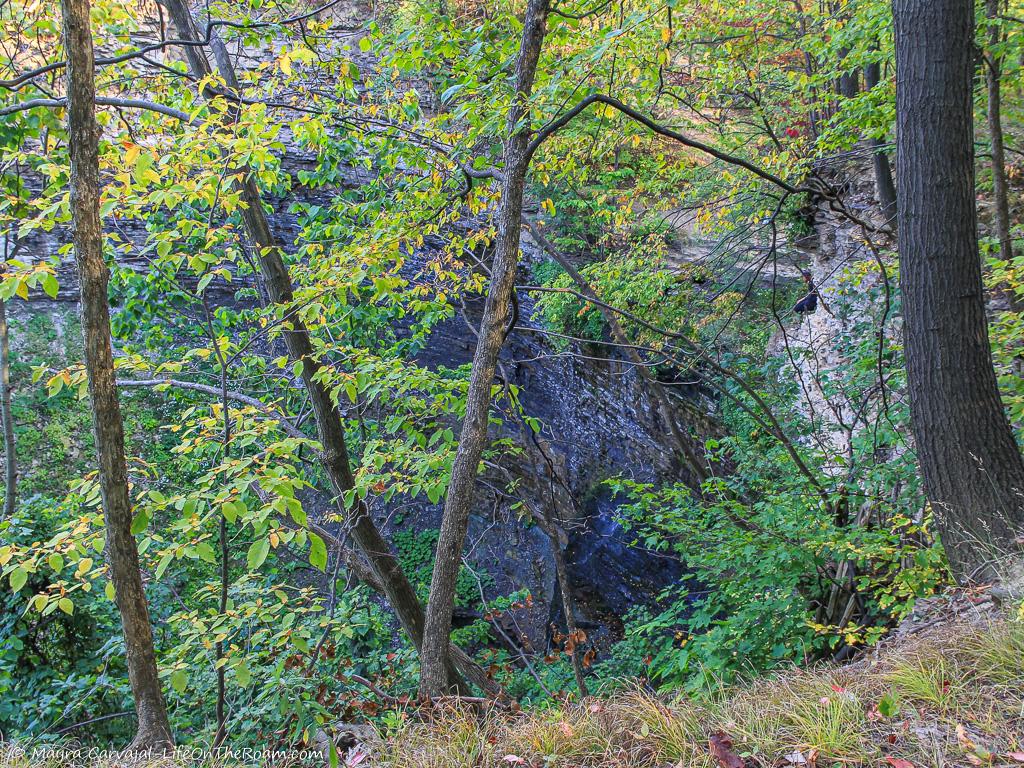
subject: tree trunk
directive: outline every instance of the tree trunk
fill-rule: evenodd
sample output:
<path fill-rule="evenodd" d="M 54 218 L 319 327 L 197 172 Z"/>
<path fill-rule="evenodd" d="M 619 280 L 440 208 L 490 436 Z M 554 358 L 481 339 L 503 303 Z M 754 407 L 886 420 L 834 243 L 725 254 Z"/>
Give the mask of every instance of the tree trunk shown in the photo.
<path fill-rule="evenodd" d="M 529 164 L 528 146 L 530 141 L 529 102 L 544 36 L 550 0 L 530 0 L 527 6 L 516 70 L 515 96 L 509 109 L 505 142 L 501 201 L 498 213 L 496 246 L 490 284 L 473 361 L 465 415 L 447 493 L 435 557 L 421 657 L 420 696 L 429 697 L 447 694 L 451 687 L 446 670 L 457 575 L 460 567 L 478 467 L 487 438 L 491 390 L 499 354 L 511 316 L 511 303 L 518 263 L 525 179 Z"/>
<path fill-rule="evenodd" d="M 847 99 L 852 99 L 856 97 L 860 89 L 858 70 L 854 69 L 844 72 L 838 79 L 836 85 L 836 90 L 839 95 Z M 839 50 L 839 57 L 841 61 L 846 59 L 849 52 L 845 49 Z"/>
<path fill-rule="evenodd" d="M 884 148 L 884 143 L 881 139 L 875 138 L 869 142 L 874 151 L 872 156 L 876 191 L 879 206 L 887 221 L 893 221 L 896 216 L 896 191 L 888 155 Z M 880 65 L 877 61 L 865 66 L 865 88 L 870 90 L 877 86 L 880 80 Z"/>
<path fill-rule="evenodd" d="M 898 226 L 905 343 L 912 424 L 925 485 L 954 574 L 964 583 L 1005 577 L 1004 562 L 1021 554 L 1015 540 L 1024 528 L 1024 463 L 1005 416 L 992 365 L 978 247 L 975 201 L 972 103 L 974 4 L 971 0 L 893 0 L 897 65 Z"/>
<path fill-rule="evenodd" d="M 132 515 L 124 449 L 124 435 L 114 371 L 107 291 L 109 273 L 103 256 L 98 151 L 99 128 L 96 122 L 93 47 L 89 23 L 89 0 L 62 0 L 67 58 L 68 136 L 71 158 L 70 190 L 74 248 L 81 284 L 81 310 L 86 362 L 105 522 L 106 552 L 124 633 L 128 672 L 138 718 L 138 729 L 129 749 L 162 751 L 174 746 L 158 675 L 152 632 L 135 540 L 131 532 Z"/>
<path fill-rule="evenodd" d="M 5 302 L 0 299 L 0 420 L 2 424 L 4 439 L 5 481 L 5 493 L 3 515 L 0 520 L 11 518 L 15 512 L 17 499 L 17 467 L 16 444 L 11 399 L 9 333 Z"/>
<path fill-rule="evenodd" d="M 362 502 L 358 500 L 351 511 L 344 509 L 342 499 L 344 493 L 354 487 L 354 478 L 349 461 L 342 417 L 327 388 L 317 379 L 321 366 L 316 358 L 308 329 L 298 317 L 292 317 L 289 329 L 282 331 L 289 359 L 303 362 L 301 376 L 311 402 L 321 446 L 320 461 L 331 483 L 341 513 L 345 515 L 353 540 L 368 562 L 404 630 L 418 650 L 423 646 L 424 626 L 423 610 L 413 586 Z M 282 253 L 265 215 L 262 197 L 251 175 L 247 174 L 240 189 L 246 206 L 241 213 L 248 238 L 256 245 L 259 268 L 271 301 L 288 308 L 293 303 L 293 288 Z M 500 689 L 484 670 L 465 654 L 453 654 L 445 663 L 445 675 L 453 681 L 460 692 L 467 690 L 458 673 L 489 694 L 496 695 Z M 163 0 L 182 39 L 200 40 L 191 13 L 184 0 Z M 208 76 L 212 71 L 204 53 L 198 45 L 184 48 L 193 76 L 200 78 Z M 226 68 L 221 74 L 227 84 L 238 83 L 226 57 L 220 57 L 219 65 Z"/>
<path fill-rule="evenodd" d="M 985 69 L 987 93 L 987 119 L 991 145 L 991 162 L 993 181 L 993 199 L 995 210 L 995 227 L 1000 250 L 1000 258 L 1007 261 L 1012 260 L 1013 255 L 1008 196 L 1008 185 L 1005 164 L 1005 146 L 1001 116 L 1001 79 L 1002 57 L 995 51 L 1001 41 L 1000 27 L 996 22 L 1000 12 L 1000 0 L 985 0 L 988 19 L 991 24 L 988 35 L 990 50 L 985 58 Z"/>
<path fill-rule="evenodd" d="M 579 646 L 583 636 L 577 626 L 575 614 L 575 600 L 573 596 L 567 566 L 556 528 L 552 522 L 548 520 L 549 527 L 547 531 L 551 545 L 563 610 L 565 617 L 567 636 L 567 644 L 569 649 L 571 662 L 577 687 L 581 697 L 587 697 L 589 693 L 585 678 L 584 668 Z"/>

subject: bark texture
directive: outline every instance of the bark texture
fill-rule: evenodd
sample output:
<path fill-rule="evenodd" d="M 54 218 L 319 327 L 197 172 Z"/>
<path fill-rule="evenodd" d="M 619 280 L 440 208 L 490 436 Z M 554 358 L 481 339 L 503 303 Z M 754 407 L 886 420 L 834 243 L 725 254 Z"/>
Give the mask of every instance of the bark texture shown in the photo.
<path fill-rule="evenodd" d="M 449 693 L 453 684 L 446 672 L 457 576 L 460 567 L 479 462 L 487 440 L 491 393 L 498 357 L 511 317 L 512 299 L 518 262 L 525 178 L 529 165 L 529 97 L 532 90 L 549 10 L 549 0 L 530 0 L 527 6 L 515 77 L 515 96 L 509 109 L 506 138 L 504 142 L 502 193 L 497 219 L 497 234 L 491 280 L 473 361 L 465 415 L 447 494 L 435 557 L 421 657 L 421 696 L 432 697 Z"/>
<path fill-rule="evenodd" d="M 364 556 L 404 630 L 418 650 L 423 646 L 424 613 L 414 588 L 393 552 L 360 500 L 350 511 L 342 507 L 341 495 L 354 487 L 354 479 L 349 460 L 342 416 L 329 391 L 317 378 L 321 367 L 314 351 L 309 331 L 300 319 L 294 316 L 282 334 L 290 360 L 303 362 L 301 377 L 309 395 L 322 448 L 320 458 L 356 546 Z M 275 304 L 290 307 L 294 299 L 293 288 L 280 246 L 273 234 L 265 212 L 261 194 L 251 175 L 246 174 L 241 184 L 242 198 L 247 205 L 242 214 L 247 235 L 255 246 L 261 277 L 270 299 Z M 446 654 L 444 671 L 447 678 L 453 681 L 459 692 L 467 692 L 461 676 L 492 695 L 501 691 L 483 669 L 463 653 Z M 185 0 L 163 0 L 182 39 L 200 40 L 191 12 Z M 192 75 L 201 78 L 211 74 L 212 70 L 203 50 L 196 45 L 184 48 Z M 238 85 L 228 57 L 221 55 L 218 60 L 223 78 L 230 88 Z M 224 50 L 213 45 L 213 51 Z"/>
<path fill-rule="evenodd" d="M 972 0 L 893 0 L 897 64 L 897 171 L 900 278 L 903 299 L 905 344 L 912 422 L 923 478 L 954 573 L 964 583 L 998 579 L 1020 552 L 1015 540 L 1024 530 L 1024 464 L 1003 410 L 992 364 L 978 247 L 975 202 L 972 99 L 974 8 Z"/>
<path fill-rule="evenodd" d="M 138 551 L 131 530 L 132 515 L 124 450 L 124 433 L 114 371 L 107 292 L 109 273 L 104 259 L 101 222 L 98 147 L 99 129 L 95 116 L 94 54 L 89 22 L 89 0 L 62 0 L 65 42 L 67 51 L 68 136 L 71 158 L 70 190 L 74 248 L 81 284 L 81 310 L 87 372 L 105 521 L 106 553 L 124 633 L 128 672 L 138 720 L 138 731 L 129 749 L 162 751 L 174 746 L 158 676 L 151 624 L 139 566 Z"/>

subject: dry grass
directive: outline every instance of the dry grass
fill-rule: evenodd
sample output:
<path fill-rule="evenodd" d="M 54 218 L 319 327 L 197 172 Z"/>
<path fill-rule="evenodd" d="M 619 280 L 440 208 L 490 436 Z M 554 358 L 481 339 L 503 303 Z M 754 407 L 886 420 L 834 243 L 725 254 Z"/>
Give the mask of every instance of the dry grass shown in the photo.
<path fill-rule="evenodd" d="M 657 697 L 641 690 L 570 704 L 549 711 L 512 714 L 498 710 L 482 715 L 465 711 L 423 722 L 411 718 L 385 741 L 388 745 L 378 764 L 406 768 L 510 768 L 518 765 L 540 768 L 712 768 L 719 765 L 708 750 L 709 735 L 722 731 L 731 738 L 734 750 L 752 766 L 803 765 L 812 766 L 891 766 L 887 758 L 907 760 L 916 768 L 939 766 L 1021 765 L 1008 755 L 1024 749 L 1024 624 L 999 622 L 983 627 L 947 627 L 886 650 L 882 655 L 845 667 L 793 670 L 740 687 L 724 688 L 701 700 Z"/>
<path fill-rule="evenodd" d="M 1009 753 L 1024 752 L 1024 623 L 1001 621 L 985 626 L 948 626 L 886 649 L 881 655 L 847 666 L 790 671 L 743 686 L 723 687 L 700 699 L 656 697 L 642 689 L 531 712 L 480 711 L 467 707 L 405 712 L 366 766 L 413 768 L 710 768 L 720 765 L 709 752 L 708 736 L 725 732 L 748 766 L 892 766 L 905 759 L 916 768 L 937 766 L 1020 765 Z M 64 763 L 16 759 L 0 745 L 0 768 L 63 768 Z M 150 763 L 145 768 L 232 768 L 237 762 L 172 761 Z M 110 760 L 88 763 L 96 768 L 115 768 Z"/>

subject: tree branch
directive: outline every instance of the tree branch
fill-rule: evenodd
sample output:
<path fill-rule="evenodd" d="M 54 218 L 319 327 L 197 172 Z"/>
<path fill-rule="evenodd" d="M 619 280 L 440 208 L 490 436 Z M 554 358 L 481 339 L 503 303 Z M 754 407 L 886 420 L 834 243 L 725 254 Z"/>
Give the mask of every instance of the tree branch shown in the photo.
<path fill-rule="evenodd" d="M 154 102 L 138 99 L 133 99 L 97 96 L 95 101 L 98 105 L 151 111 L 186 122 L 191 123 L 190 117 L 186 112 Z M 67 108 L 67 98 L 39 98 L 16 103 L 0 109 L 0 117 L 36 108 Z"/>
<path fill-rule="evenodd" d="M 292 437 L 300 439 L 311 439 L 287 419 L 285 415 L 271 405 L 251 396 L 228 390 L 225 394 L 219 387 L 182 380 L 162 378 L 145 380 L 129 379 L 117 379 L 117 386 L 126 388 L 137 387 L 146 387 L 169 386 L 179 389 L 189 390 L 220 397 L 224 394 L 230 399 L 256 408 L 277 422 L 285 433 Z"/>
<path fill-rule="evenodd" d="M 683 134 L 664 126 L 613 97 L 602 94 L 592 94 L 581 101 L 575 106 L 537 131 L 528 148 L 527 154 L 530 158 L 545 140 L 564 127 L 592 104 L 601 103 L 613 108 L 656 133 L 733 165 L 743 168 L 762 179 L 768 181 L 793 194 L 798 194 L 808 190 L 797 187 L 774 174 L 740 157 L 723 152 L 708 144 L 688 137 Z"/>

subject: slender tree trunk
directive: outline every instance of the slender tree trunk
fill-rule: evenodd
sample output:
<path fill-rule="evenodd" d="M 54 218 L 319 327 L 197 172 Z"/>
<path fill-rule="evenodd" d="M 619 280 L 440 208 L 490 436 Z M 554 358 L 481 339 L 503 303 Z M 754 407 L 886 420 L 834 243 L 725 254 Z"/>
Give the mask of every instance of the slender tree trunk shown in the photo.
<path fill-rule="evenodd" d="M 128 672 L 138 718 L 138 731 L 129 749 L 165 750 L 173 746 L 173 742 L 159 680 L 147 603 L 140 571 L 136 543 L 131 531 L 132 515 L 124 450 L 124 434 L 114 370 L 107 291 L 109 273 L 103 257 L 98 152 L 99 129 L 95 116 L 94 54 L 89 21 L 89 0 L 62 0 L 67 58 L 68 136 L 71 158 L 70 190 L 74 247 L 81 285 L 81 310 L 85 347 L 85 361 L 90 393 L 106 533 L 106 552 L 124 633 Z"/>
<path fill-rule="evenodd" d="M 565 619 L 568 646 L 570 650 L 570 659 L 580 697 L 587 697 L 589 693 L 585 678 L 585 672 L 579 646 L 584 638 L 576 623 L 576 603 L 573 592 L 560 534 L 560 526 L 553 517 L 557 512 L 558 504 L 555 491 L 555 483 L 558 478 L 558 471 L 555 463 L 542 442 L 538 439 L 531 426 L 524 421 L 522 426 L 525 440 L 528 436 L 547 465 L 549 474 L 549 496 L 550 508 L 535 514 L 549 540 Z"/>
<path fill-rule="evenodd" d="M 404 630 L 418 650 L 423 646 L 424 614 L 415 590 L 394 554 L 361 501 L 357 501 L 352 510 L 341 507 L 343 494 L 354 487 L 354 478 L 349 461 L 342 417 L 328 390 L 318 377 L 321 366 L 315 355 L 308 329 L 298 317 L 292 317 L 289 328 L 282 332 L 290 360 L 303 362 L 301 377 L 311 401 L 321 447 L 320 462 L 329 478 L 341 512 L 347 516 L 347 523 L 354 541 L 367 560 Z M 241 193 L 247 207 L 241 213 L 248 238 L 256 245 L 258 264 L 271 301 L 286 308 L 293 304 L 293 289 L 281 249 L 273 234 L 266 216 L 261 195 L 252 176 L 247 174 L 241 184 Z M 445 662 L 445 675 L 453 681 L 460 692 L 467 691 L 458 672 L 475 685 L 493 696 L 501 691 L 485 671 L 464 653 L 453 653 Z M 167 8 L 182 40 L 200 40 L 191 13 L 184 0 L 162 0 L 162 4 Z M 201 78 L 213 73 L 204 53 L 198 46 L 186 46 L 185 52 L 193 75 Z M 221 57 L 222 77 L 230 84 L 238 82 L 225 57 Z"/>
<path fill-rule="evenodd" d="M 220 368 L 220 387 L 222 418 L 222 461 L 226 461 L 230 458 L 232 437 L 228 378 L 228 366 L 214 327 L 213 316 L 204 293 L 203 302 L 210 341 Z M 216 670 L 216 696 L 215 709 L 216 727 L 213 743 L 214 748 L 221 747 L 227 735 L 226 696 L 226 664 L 222 663 L 225 658 L 225 647 L 223 639 L 215 642 Z M 230 562 L 230 555 L 226 515 L 220 514 L 218 522 L 220 592 L 218 610 L 221 616 L 226 616 L 228 605 Z"/>
<path fill-rule="evenodd" d="M 869 142 L 874 151 L 872 157 L 876 191 L 879 206 L 887 221 L 893 221 L 896 216 L 896 191 L 888 155 L 884 148 L 884 143 L 881 139 L 873 138 Z M 880 63 L 872 62 L 865 67 L 865 86 L 868 91 L 877 86 L 880 80 Z"/>
<path fill-rule="evenodd" d="M 904 335 L 913 431 L 925 485 L 953 571 L 962 583 L 1005 578 L 1007 561 L 1021 554 L 1016 539 L 1024 530 L 1024 464 L 1003 410 L 991 359 L 977 239 L 974 175 L 972 83 L 973 73 L 974 7 L 972 0 L 893 0 L 897 62 L 897 122 L 900 277 L 904 312 Z"/>
<path fill-rule="evenodd" d="M 5 493 L 3 515 L 0 520 L 9 519 L 15 512 L 17 500 L 17 465 L 16 444 L 11 399 L 9 333 L 5 302 L 0 299 L 0 418 L 4 435 Z"/>
<path fill-rule="evenodd" d="M 1005 146 L 1001 115 L 1001 82 L 1002 56 L 996 51 L 1001 41 L 1000 26 L 996 22 L 1000 12 L 1001 0 L 986 0 L 987 15 L 990 25 L 988 38 L 990 50 L 985 58 L 985 75 L 987 91 L 987 119 L 991 145 L 991 160 L 996 231 L 1000 250 L 1000 258 L 1007 261 L 1012 260 L 1013 252 L 1009 212 L 1008 189 L 1005 162 Z"/>
<path fill-rule="evenodd" d="M 431 697 L 448 693 L 451 687 L 446 671 L 457 575 L 460 567 L 478 467 L 487 438 L 491 390 L 499 354 L 511 316 L 511 303 L 518 263 L 525 179 L 529 164 L 528 146 L 530 141 L 529 102 L 544 37 L 550 0 L 530 0 L 527 6 L 516 69 L 515 96 L 509 110 L 505 143 L 501 202 L 498 214 L 496 247 L 490 284 L 473 361 L 464 421 L 449 483 L 435 557 L 421 657 L 420 696 Z"/>
<path fill-rule="evenodd" d="M 575 609 L 576 604 L 572 593 L 565 556 L 559 541 L 558 533 L 553 523 L 549 520 L 550 529 L 547 533 L 551 542 L 553 556 L 563 609 L 565 616 L 566 628 L 570 650 L 570 658 L 577 687 L 581 697 L 587 697 L 589 693 L 585 678 L 583 663 L 578 646 L 582 636 L 576 624 Z"/>

